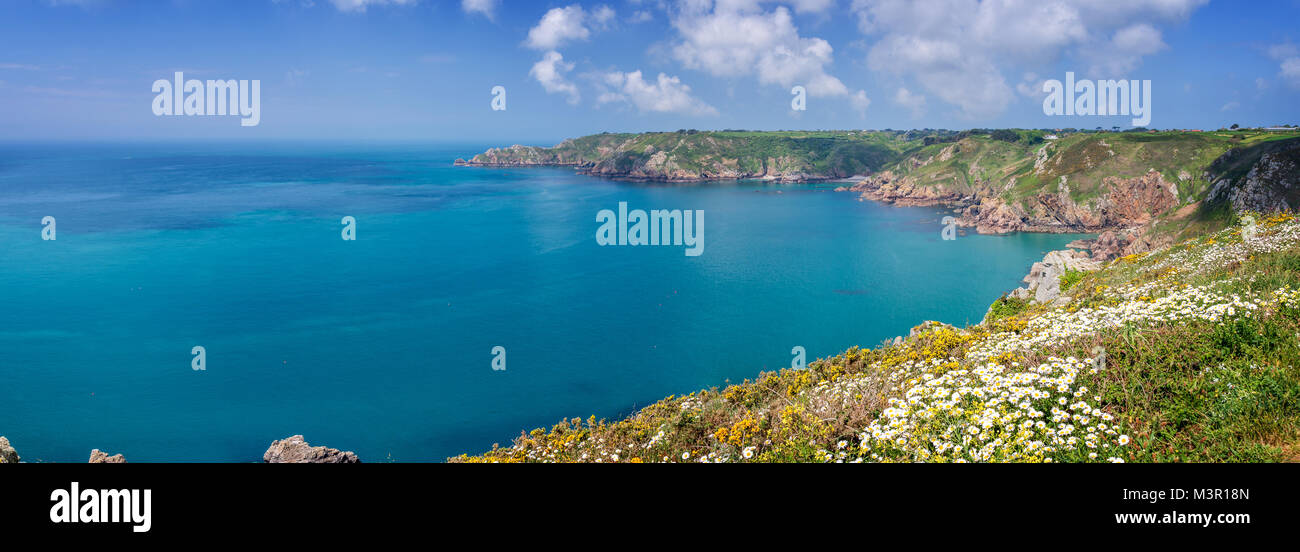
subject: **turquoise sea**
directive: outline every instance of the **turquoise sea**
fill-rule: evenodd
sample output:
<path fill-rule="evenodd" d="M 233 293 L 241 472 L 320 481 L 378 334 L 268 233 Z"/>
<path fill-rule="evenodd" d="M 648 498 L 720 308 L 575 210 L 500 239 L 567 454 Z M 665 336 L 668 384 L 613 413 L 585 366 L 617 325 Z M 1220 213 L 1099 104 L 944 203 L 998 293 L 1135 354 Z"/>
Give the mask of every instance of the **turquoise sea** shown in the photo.
<path fill-rule="evenodd" d="M 856 345 L 873 346 L 928 318 L 960 325 L 978 322 L 993 299 L 1017 285 L 1032 263 L 1080 235 L 960 236 L 951 242 L 940 239 L 942 210 L 883 206 L 831 191 L 832 185 L 780 185 L 748 181 L 679 185 L 607 181 L 559 169 L 453 168 L 451 162 L 497 144 L 139 144 L 0 144 L 0 431 L 27 461 L 85 461 L 93 447 L 140 461 L 258 461 L 272 440 L 300 433 L 313 443 L 354 451 L 365 461 L 433 461 L 506 443 L 520 431 L 576 416 L 618 417 L 665 396 L 739 380 L 791 364 L 791 348 L 805 346 L 810 361 Z M 632 209 L 705 210 L 703 255 L 685 256 L 682 247 L 598 247 L 596 214 L 623 201 Z M 344 216 L 356 217 L 356 241 L 340 239 Z M 190 368 L 195 345 L 206 350 L 206 371 Z M 42 240 L 42 218 L 55 217 L 56 240 Z M 491 369 L 496 346 L 505 347 L 506 370 Z"/>

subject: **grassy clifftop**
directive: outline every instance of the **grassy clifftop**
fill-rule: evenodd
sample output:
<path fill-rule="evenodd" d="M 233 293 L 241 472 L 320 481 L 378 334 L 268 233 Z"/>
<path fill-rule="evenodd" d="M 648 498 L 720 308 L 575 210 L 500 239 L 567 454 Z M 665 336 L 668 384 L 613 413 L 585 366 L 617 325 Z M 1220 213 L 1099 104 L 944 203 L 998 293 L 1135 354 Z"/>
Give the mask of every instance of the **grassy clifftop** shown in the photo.
<path fill-rule="evenodd" d="M 877 171 L 895 160 L 908 144 L 891 133 L 842 131 L 808 132 L 681 131 L 637 134 L 602 134 L 567 140 L 551 148 L 520 146 L 492 149 L 460 163 L 473 166 L 573 165 L 593 174 L 616 177 L 679 181 L 748 178 L 769 178 L 796 181 L 840 178 Z"/>
<path fill-rule="evenodd" d="M 1124 231 L 1126 235 L 1113 238 L 1107 255 L 1148 249 L 1186 236 L 1222 228 L 1234 211 L 1300 208 L 1300 130 L 1197 132 L 1060 132 L 1003 129 L 958 131 L 690 131 L 594 135 L 565 141 L 554 147 L 515 146 L 494 149 L 456 163 L 469 166 L 571 166 L 596 176 L 669 181 L 756 178 L 784 181 L 832 180 L 863 176 L 847 188 L 869 199 L 907 205 L 944 205 L 961 209 L 960 224 L 988 233 L 1023 231 L 1068 232 Z"/>
<path fill-rule="evenodd" d="M 1236 225 L 1155 251 L 1112 260 L 1099 271 L 1062 278 L 1071 300 L 1055 307 L 999 299 L 985 323 L 961 329 L 930 322 L 917 327 L 907 339 L 873 348 L 857 348 L 811 363 L 807 369 L 763 373 L 753 381 L 666 398 L 621 421 L 571 419 L 521 435 L 511 446 L 449 460 L 461 462 L 990 462 L 1205 462 L 1298 460 L 1300 454 L 1300 223 L 1290 215 L 1253 215 L 1253 230 Z"/>

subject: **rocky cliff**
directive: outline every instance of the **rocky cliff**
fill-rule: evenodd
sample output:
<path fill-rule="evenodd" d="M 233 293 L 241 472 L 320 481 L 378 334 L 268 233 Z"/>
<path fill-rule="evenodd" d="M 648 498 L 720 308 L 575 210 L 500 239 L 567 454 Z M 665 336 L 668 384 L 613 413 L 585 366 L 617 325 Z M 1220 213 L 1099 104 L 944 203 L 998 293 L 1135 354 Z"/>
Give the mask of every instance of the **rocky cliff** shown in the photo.
<path fill-rule="evenodd" d="M 1172 243 L 1192 225 L 1223 227 L 1235 211 L 1250 210 L 1261 212 L 1292 211 L 1300 206 L 1300 132 L 1184 132 L 1064 133 L 1060 136 L 1022 131 L 797 132 L 687 131 L 635 134 L 602 134 L 567 140 L 553 147 L 517 146 L 490 149 L 467 160 L 457 159 L 459 166 L 502 167 L 558 166 L 602 177 L 681 182 L 726 179 L 761 179 L 784 182 L 844 180 L 837 190 L 855 193 L 864 199 L 904 206 L 941 206 L 953 208 L 960 225 L 989 235 L 1021 231 L 1097 233 L 1099 238 L 1087 245 L 1094 259 L 1103 260 Z"/>
<path fill-rule="evenodd" d="M 763 179 L 790 182 L 827 180 L 874 172 L 896 157 L 898 145 L 881 133 L 833 132 L 775 132 L 771 133 L 678 131 L 673 133 L 603 134 L 567 140 L 553 147 L 515 145 L 505 148 L 494 148 L 468 159 L 457 159 L 455 165 L 471 167 L 516 167 L 539 166 L 572 167 L 584 173 L 613 178 L 681 182 L 738 179 Z"/>

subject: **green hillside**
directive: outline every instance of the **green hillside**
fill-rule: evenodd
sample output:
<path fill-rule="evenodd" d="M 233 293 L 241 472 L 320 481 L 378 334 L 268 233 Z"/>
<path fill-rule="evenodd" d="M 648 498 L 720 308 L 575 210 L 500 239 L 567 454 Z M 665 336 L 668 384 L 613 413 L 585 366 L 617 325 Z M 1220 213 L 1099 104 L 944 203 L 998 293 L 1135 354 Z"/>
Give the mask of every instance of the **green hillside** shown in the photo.
<path fill-rule="evenodd" d="M 459 462 L 1140 462 L 1249 462 L 1297 460 L 1300 454 L 1300 223 L 1292 215 L 1256 216 L 1256 234 L 1230 228 L 1147 254 L 1116 259 L 1097 272 L 1069 277 L 1070 301 L 1059 306 L 1002 303 L 984 323 L 963 329 L 927 322 L 903 340 L 873 348 L 854 348 L 801 369 L 762 373 L 751 381 L 664 399 L 621 421 L 571 419 L 521 435 L 509 446 L 450 459 Z"/>

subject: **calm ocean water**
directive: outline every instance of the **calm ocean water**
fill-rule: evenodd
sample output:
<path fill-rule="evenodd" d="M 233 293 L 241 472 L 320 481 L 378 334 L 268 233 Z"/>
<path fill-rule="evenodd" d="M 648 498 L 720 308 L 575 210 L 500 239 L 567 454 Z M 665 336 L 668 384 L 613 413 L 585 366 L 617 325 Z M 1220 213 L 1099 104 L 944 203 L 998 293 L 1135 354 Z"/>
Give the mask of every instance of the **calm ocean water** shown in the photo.
<path fill-rule="evenodd" d="M 818 186 L 776 186 L 755 181 L 687 186 L 611 182 L 556 169 L 470 169 L 450 165 L 490 145 L 0 145 L 0 430 L 27 461 L 85 461 L 92 447 L 124 455 L 131 461 L 256 461 L 272 440 L 303 433 L 309 442 L 354 451 L 365 461 L 434 461 L 507 443 L 523 429 L 550 425 L 564 417 L 617 417 L 660 398 L 741 379 L 790 364 L 792 346 L 804 346 L 811 361 L 855 345 L 873 346 L 928 318 L 960 325 L 979 322 L 992 299 L 1018 285 L 1032 261 L 1080 236 L 1031 234 L 940 240 L 940 210 L 881 206 Z M 705 210 L 704 255 L 688 258 L 681 247 L 599 247 L 595 240 L 597 211 L 628 207 Z M 357 241 L 341 240 L 343 216 L 357 217 Z M 57 241 L 41 240 L 41 219 L 56 217 Z M 207 370 L 191 370 L 193 346 L 206 347 Z M 491 370 L 493 347 L 506 347 L 507 370 Z"/>

